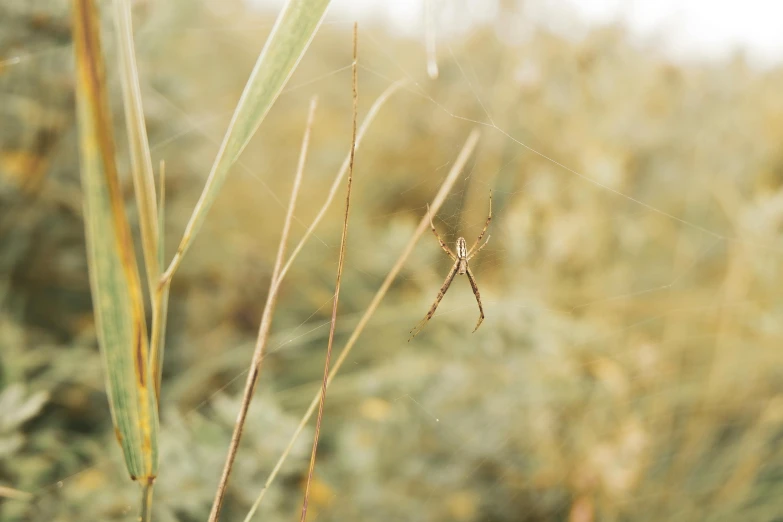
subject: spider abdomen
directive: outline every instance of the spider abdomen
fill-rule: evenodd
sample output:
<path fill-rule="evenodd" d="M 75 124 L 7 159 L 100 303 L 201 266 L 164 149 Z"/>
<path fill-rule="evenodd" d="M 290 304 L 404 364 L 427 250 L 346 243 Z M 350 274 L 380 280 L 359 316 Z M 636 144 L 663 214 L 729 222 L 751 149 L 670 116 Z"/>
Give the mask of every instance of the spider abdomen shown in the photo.
<path fill-rule="evenodd" d="M 467 251 L 466 240 L 462 237 L 458 237 L 456 245 L 457 255 L 458 259 L 462 259 L 467 257 Z"/>
<path fill-rule="evenodd" d="M 467 262 L 468 252 L 465 239 L 463 237 L 459 237 L 456 244 L 457 256 L 458 264 L 458 274 L 463 275 L 467 272 Z"/>

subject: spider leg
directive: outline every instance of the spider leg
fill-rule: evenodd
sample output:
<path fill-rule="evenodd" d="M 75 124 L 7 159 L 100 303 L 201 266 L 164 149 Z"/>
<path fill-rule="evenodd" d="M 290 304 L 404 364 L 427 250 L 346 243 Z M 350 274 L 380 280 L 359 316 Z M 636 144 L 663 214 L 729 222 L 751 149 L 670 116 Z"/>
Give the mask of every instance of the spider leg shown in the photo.
<path fill-rule="evenodd" d="M 485 242 L 480 246 L 469 254 L 467 258 L 468 262 L 471 259 L 481 251 L 487 244 L 491 236 L 487 236 L 487 238 Z"/>
<path fill-rule="evenodd" d="M 427 213 L 429 217 L 430 221 L 431 229 L 438 241 L 441 247 L 449 256 L 452 260 L 456 261 L 457 259 L 456 255 L 455 255 L 440 237 L 435 228 L 433 223 L 431 214 L 430 213 L 429 207 L 427 204 Z"/>
<path fill-rule="evenodd" d="M 408 340 L 409 343 L 423 328 L 434 314 L 438 306 L 451 284 L 458 270 L 459 262 L 456 262 L 451 269 L 437 295 L 436 299 L 424 318 L 411 330 L 411 334 Z"/>
<path fill-rule="evenodd" d="M 473 246 L 471 248 L 468 253 L 468 258 L 472 257 L 474 251 L 479 244 L 484 235 L 485 234 L 492 219 L 492 194 L 490 190 L 489 201 L 489 214 L 484 227 Z"/>
<path fill-rule="evenodd" d="M 474 294 L 476 298 L 480 313 L 480 316 L 476 325 L 473 332 L 475 332 L 478 328 L 484 319 L 484 313 L 478 287 L 472 272 L 468 267 L 466 273 Z"/>

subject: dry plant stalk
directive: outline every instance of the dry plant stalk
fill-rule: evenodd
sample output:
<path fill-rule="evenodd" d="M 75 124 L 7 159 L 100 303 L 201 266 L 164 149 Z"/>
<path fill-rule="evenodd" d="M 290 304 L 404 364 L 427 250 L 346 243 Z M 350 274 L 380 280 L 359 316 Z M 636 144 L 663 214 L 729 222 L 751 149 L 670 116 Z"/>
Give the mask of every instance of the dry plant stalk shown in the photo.
<path fill-rule="evenodd" d="M 282 270 L 279 279 L 282 279 L 287 273 L 295 259 L 324 216 L 333 200 L 340 186 L 342 179 L 348 170 L 350 159 L 350 154 L 345 159 L 331 187 L 326 200 L 311 224 L 306 231 L 295 248 Z M 370 125 L 385 102 L 399 89 L 407 83 L 407 80 L 398 80 L 391 85 L 378 97 L 368 113 L 358 131 L 355 142 L 355 148 L 358 149 Z"/>
<path fill-rule="evenodd" d="M 290 268 L 307 241 L 314 232 L 320 222 L 326 213 L 334 198 L 344 176 L 347 172 L 351 159 L 350 150 L 335 178 L 325 201 L 314 219 L 301 238 L 289 257 L 279 274 L 275 282 L 274 292 L 277 292 L 277 288 L 281 283 Z M 384 90 L 371 107 L 356 136 L 354 150 L 358 149 L 364 136 L 380 110 L 387 100 L 400 88 L 407 83 L 405 80 L 398 80 Z"/>
<path fill-rule="evenodd" d="M 335 195 L 343 177 L 347 172 L 350 161 L 350 153 L 339 170 L 325 202 L 291 254 L 286 263 L 276 276 L 272 278 L 269 295 L 277 295 L 279 287 L 295 259 L 325 214 Z M 357 133 L 355 144 L 356 149 L 383 105 L 406 81 L 400 80 L 388 87 L 378 98 L 370 109 Z M 271 317 L 267 320 L 268 324 L 264 325 L 264 320 L 262 316 L 262 328 L 266 329 L 264 344 L 264 350 L 271 326 Z M 222 476 L 219 488 L 225 489 L 228 476 L 224 468 L 225 484 Z M 216 513 L 210 515 L 210 522 L 216 522 L 220 507 L 218 506 Z M 232 457 L 230 466 L 227 459 L 228 474 L 236 454 L 236 446 Z M 263 352 L 258 361 L 259 369 L 264 356 Z M 237 439 L 236 444 L 238 448 L 239 439 Z M 213 503 L 213 513 L 216 507 Z M 220 495 L 222 501 L 223 491 Z"/>
<path fill-rule="evenodd" d="M 353 331 L 330 373 L 326 383 L 327 387 L 332 382 L 347 358 L 356 342 L 381 302 L 423 233 L 429 228 L 429 222 L 426 214 L 421 220 L 410 240 L 386 277 Z M 249 522 L 257 510 L 266 492 L 274 481 L 298 438 L 305 426 L 312 416 L 321 399 L 321 389 L 313 399 L 299 423 L 283 453 L 276 463 L 257 498 L 243 522 Z M 433 213 L 438 211 L 457 179 L 471 155 L 479 138 L 479 131 L 474 129 L 469 136 L 450 171 L 430 205 Z"/>
<path fill-rule="evenodd" d="M 152 308 L 152 328 L 150 346 L 150 368 L 153 373 L 156 397 L 160 402 L 160 391 L 162 374 L 163 352 L 167 321 L 167 313 L 169 300 L 170 280 L 163 284 L 157 286 L 151 290 Z M 165 162 L 161 159 L 159 169 L 158 220 L 158 258 L 159 266 L 163 266 L 165 249 L 164 236 L 165 214 Z"/>
<path fill-rule="evenodd" d="M 10 488 L 7 486 L 0 486 L 0 498 L 6 498 L 15 500 L 19 500 L 23 502 L 30 502 L 35 496 L 31 493 L 18 489 Z"/>
<path fill-rule="evenodd" d="M 229 478 L 238 449 L 248 411 L 258 379 L 268 340 L 279 287 L 276 283 L 280 278 L 280 274 L 297 198 L 301 184 L 317 102 L 315 97 L 311 101 L 296 173 L 294 180 L 288 207 L 282 231 L 272 275 L 270 281 L 270 286 L 248 375 L 239 412 L 237 418 L 229 447 L 227 456 L 211 510 L 209 520 L 214 522 L 218 520 Z"/>
<path fill-rule="evenodd" d="M 34 495 L 28 492 L 5 486 L 0 486 L 0 498 L 5 498 L 28 502 L 34 499 Z"/>
<path fill-rule="evenodd" d="M 318 412 L 308 473 L 305 488 L 300 522 L 305 522 L 311 485 L 315 464 L 318 444 L 326 396 L 326 391 L 329 375 L 329 366 L 332 352 L 339 298 L 346 247 L 352 183 L 354 167 L 357 126 L 358 98 L 358 74 L 357 67 L 358 55 L 357 51 L 358 41 L 358 25 L 355 21 L 353 28 L 352 94 L 352 134 L 349 161 L 345 210 L 338 262 L 336 281 L 324 369 Z"/>

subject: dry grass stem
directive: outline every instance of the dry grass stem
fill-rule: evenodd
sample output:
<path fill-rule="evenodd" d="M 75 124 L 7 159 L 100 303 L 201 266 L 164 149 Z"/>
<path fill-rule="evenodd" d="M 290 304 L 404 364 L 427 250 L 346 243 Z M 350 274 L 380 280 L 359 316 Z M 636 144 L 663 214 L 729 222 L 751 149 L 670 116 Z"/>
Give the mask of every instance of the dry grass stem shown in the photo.
<path fill-rule="evenodd" d="M 31 493 L 24 491 L 5 486 L 0 486 L 0 498 L 4 498 L 17 500 L 22 501 L 30 501 L 35 497 Z"/>
<path fill-rule="evenodd" d="M 158 202 L 158 253 L 160 266 L 162 266 L 165 252 L 164 234 L 165 220 L 165 203 L 166 191 L 165 192 L 166 177 L 165 162 L 162 158 L 159 165 L 159 179 Z"/>
<path fill-rule="evenodd" d="M 351 159 L 350 154 L 345 159 L 331 187 L 326 200 L 311 224 L 305 232 L 284 266 L 280 274 L 280 278 L 284 277 L 306 242 L 313 233 L 324 216 L 332 202 L 340 186 L 342 179 L 349 169 Z M 358 131 L 355 142 L 355 148 L 358 149 L 366 132 L 381 108 L 390 97 L 400 88 L 408 82 L 405 80 L 398 80 L 391 85 L 380 95 L 371 108 Z"/>
<path fill-rule="evenodd" d="M 160 391 L 162 374 L 163 352 L 166 332 L 167 314 L 169 300 L 170 280 L 161 285 L 157 285 L 152 291 L 152 327 L 150 345 L 150 372 L 155 378 L 155 391 L 158 402 L 160 401 Z M 165 162 L 161 159 L 159 170 L 158 213 L 158 256 L 159 266 L 163 265 L 164 250 L 165 200 Z"/>
<path fill-rule="evenodd" d="M 428 219 L 425 215 L 421 220 L 413 235 L 386 277 L 353 331 L 335 364 L 327 380 L 327 387 L 332 382 L 347 358 L 359 337 L 370 320 L 420 238 L 430 225 Z M 286 448 L 274 467 L 257 498 L 247 515 L 244 522 L 249 522 L 257 510 L 266 492 L 274 481 L 299 436 L 314 412 L 319 403 L 321 395 L 320 389 L 311 402 L 293 434 Z M 479 136 L 479 131 L 474 129 L 469 136 L 450 171 L 430 205 L 433 213 L 437 212 L 448 194 L 451 190 L 458 176 L 463 169 L 475 147 Z"/>
<path fill-rule="evenodd" d="M 303 174 L 317 102 L 314 97 L 311 102 L 296 173 L 279 244 L 269 290 L 247 379 L 240 408 L 235 425 L 226 459 L 209 518 L 211 522 L 218 520 L 228 481 L 238 449 L 248 411 L 259 376 L 267 342 L 269 336 L 279 285 L 275 283 L 280 280 L 279 276 L 283 262 L 285 250 Z"/>
<path fill-rule="evenodd" d="M 170 281 L 167 281 L 164 285 L 156 287 L 153 294 L 152 311 L 152 319 L 150 345 L 150 354 L 149 359 L 150 375 L 154 377 L 154 390 L 157 401 L 160 401 L 160 393 L 162 372 L 163 354 L 170 289 Z"/>
<path fill-rule="evenodd" d="M 358 78 L 357 67 L 358 55 L 357 51 L 358 39 L 358 25 L 355 21 L 353 29 L 352 95 L 352 130 L 345 209 L 338 262 L 336 281 L 324 369 L 324 371 L 311 455 L 305 488 L 300 522 L 306 522 L 308 502 L 315 464 L 326 396 L 326 391 L 329 375 L 329 366 L 331 359 L 343 269 L 346 249 L 351 192 L 354 168 L 358 102 Z"/>
<path fill-rule="evenodd" d="M 349 152 L 335 179 L 325 202 L 297 245 L 292 252 L 283 268 L 277 273 L 273 274 L 272 283 L 270 287 L 269 295 L 276 295 L 283 279 L 306 242 L 313 233 L 328 209 L 340 185 L 341 180 L 347 172 L 351 163 L 351 153 Z M 380 110 L 387 100 L 401 87 L 407 82 L 399 80 L 387 88 L 378 98 L 370 109 L 356 135 L 353 148 L 354 152 L 359 146 L 364 136 Z M 270 324 L 266 326 L 267 330 L 266 336 L 270 335 L 268 329 L 271 324 L 269 320 Z M 263 358 L 263 353 L 261 358 L 258 362 L 259 368 Z M 262 317 L 262 328 L 265 326 Z M 251 380 L 249 374 L 247 382 Z M 210 522 L 217 519 L 210 518 Z"/>

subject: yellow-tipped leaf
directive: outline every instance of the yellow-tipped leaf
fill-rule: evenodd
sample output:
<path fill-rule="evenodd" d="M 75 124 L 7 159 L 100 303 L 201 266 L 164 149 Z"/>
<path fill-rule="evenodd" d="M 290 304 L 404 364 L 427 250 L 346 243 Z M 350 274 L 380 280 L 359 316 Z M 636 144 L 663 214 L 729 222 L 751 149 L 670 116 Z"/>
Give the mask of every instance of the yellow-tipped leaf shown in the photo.
<path fill-rule="evenodd" d="M 113 131 L 109 109 L 99 31 L 99 19 L 93 0 L 73 0 L 73 34 L 76 69 L 76 90 L 80 151 L 80 166 L 82 182 L 89 271 L 98 338 L 104 361 L 110 405 L 117 438 L 122 448 L 129 473 L 133 479 L 147 485 L 154 481 L 157 465 L 157 408 L 148 361 L 148 342 L 142 291 L 130 230 L 125 211 L 115 160 Z"/>

